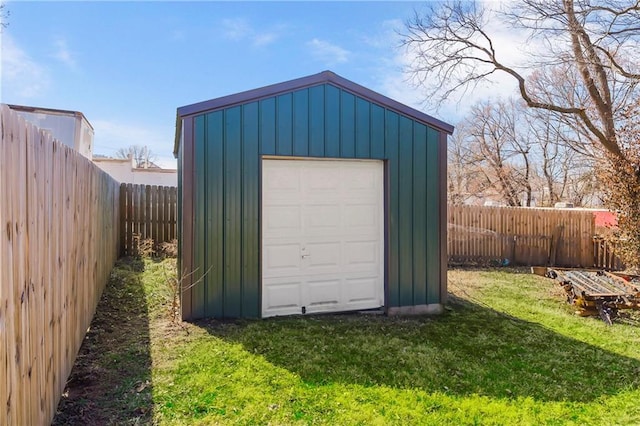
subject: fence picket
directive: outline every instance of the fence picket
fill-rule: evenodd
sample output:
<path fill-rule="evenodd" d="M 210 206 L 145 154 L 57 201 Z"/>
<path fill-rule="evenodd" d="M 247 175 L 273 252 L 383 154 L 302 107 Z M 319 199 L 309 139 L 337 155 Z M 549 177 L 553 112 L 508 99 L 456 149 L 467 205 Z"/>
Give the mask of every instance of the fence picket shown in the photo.
<path fill-rule="evenodd" d="M 507 259 L 510 263 L 532 265 L 544 265 L 555 256 L 557 266 L 617 268 L 621 266 L 619 260 L 614 261 L 613 247 L 594 242 L 595 222 L 593 211 L 576 209 L 572 210 L 562 210 L 542 208 L 492 207 L 474 206 L 448 206 L 448 251 L 449 261 L 462 263 L 477 262 L 498 262 Z M 562 232 L 558 233 L 558 226 L 562 226 Z M 557 245 L 552 248 L 552 242 Z"/>
<path fill-rule="evenodd" d="M 120 185 L 120 211 L 131 212 L 133 213 L 120 215 L 120 227 L 122 234 L 121 239 L 126 242 L 120 246 L 122 255 L 133 255 L 137 251 L 133 240 L 134 234 L 143 239 L 152 239 L 154 243 L 154 250 L 158 250 L 162 243 L 171 241 L 176 238 L 176 211 L 177 207 L 176 200 L 176 187 L 124 184 Z"/>
<path fill-rule="evenodd" d="M 118 230 L 113 226 L 105 233 L 107 222 L 116 223 L 118 201 L 117 182 L 76 152 L 53 140 L 50 133 L 41 131 L 25 121 L 5 105 L 0 105 L 1 137 L 0 146 L 0 251 L 0 408 L 0 425 L 46 424 L 50 423 L 101 293 L 117 255 Z"/>

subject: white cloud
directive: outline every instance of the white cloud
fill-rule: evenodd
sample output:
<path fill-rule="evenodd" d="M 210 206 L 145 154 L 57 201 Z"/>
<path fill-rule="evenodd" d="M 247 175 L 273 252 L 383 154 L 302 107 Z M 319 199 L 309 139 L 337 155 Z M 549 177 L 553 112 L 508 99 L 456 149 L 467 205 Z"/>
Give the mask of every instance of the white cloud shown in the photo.
<path fill-rule="evenodd" d="M 59 61 L 64 65 L 73 70 L 77 70 L 77 63 L 74 57 L 67 44 L 66 40 L 62 38 L 59 38 L 54 41 L 54 46 L 55 50 L 51 56 Z"/>
<path fill-rule="evenodd" d="M 402 20 L 398 19 L 390 19 L 382 22 L 380 26 L 380 32 L 373 34 L 367 34 L 363 36 L 363 41 L 370 46 L 377 49 L 384 49 L 395 48 L 400 44 L 400 39 L 398 32 L 403 28 L 404 24 Z"/>
<path fill-rule="evenodd" d="M 268 45 L 274 42 L 278 37 L 275 33 L 262 33 L 264 34 L 259 34 L 254 36 L 253 39 L 253 45 L 259 47 Z"/>
<path fill-rule="evenodd" d="M 327 66 L 331 66 L 340 63 L 347 62 L 350 54 L 349 51 L 339 46 L 326 41 L 315 38 L 308 42 L 307 41 L 307 46 L 310 50 L 311 55 L 317 60 L 324 63 Z"/>
<path fill-rule="evenodd" d="M 474 87 L 469 86 L 466 91 L 460 90 L 453 94 L 446 100 L 437 102 L 433 99 L 426 99 L 424 87 L 417 87 L 410 81 L 409 74 L 403 71 L 409 68 L 414 58 L 411 51 L 402 47 L 398 47 L 395 55 L 391 60 L 384 58 L 379 61 L 380 67 L 377 72 L 378 90 L 390 97 L 408 105 L 449 122 L 454 123 L 463 117 L 472 105 L 482 100 L 494 99 L 499 97 L 506 98 L 512 96 L 518 97 L 516 80 L 511 76 L 503 72 L 496 72 L 487 79 Z M 540 43 L 526 39 L 529 34 L 504 27 L 497 19 L 489 19 L 490 24 L 486 28 L 487 33 L 491 36 L 499 61 L 508 66 L 519 66 L 518 70 L 526 76 L 529 72 L 526 65 L 530 59 L 541 47 Z M 383 23 L 380 36 L 369 41 L 371 45 L 383 45 L 386 36 L 388 45 L 399 46 L 401 40 L 396 31 L 402 31 L 404 24 L 396 19 Z"/>
<path fill-rule="evenodd" d="M 96 120 L 90 120 L 95 132 L 94 143 L 94 154 L 101 154 L 113 157 L 120 148 L 127 148 L 133 145 L 147 146 L 152 152 L 158 155 L 158 164 L 162 167 L 175 168 L 175 161 L 172 154 L 174 141 L 174 128 L 171 126 L 164 126 L 160 128 L 122 122 L 117 122 L 109 120 L 98 119 Z"/>
<path fill-rule="evenodd" d="M 247 20 L 242 18 L 235 18 L 231 19 L 224 19 L 221 24 L 223 36 L 228 39 L 234 41 L 242 41 L 247 40 L 255 47 L 263 47 L 273 43 L 279 38 L 283 28 L 281 27 L 276 27 L 269 30 L 259 30 L 251 26 Z"/>
<path fill-rule="evenodd" d="M 421 109 L 424 105 L 424 97 L 422 94 L 420 89 L 414 87 L 411 83 L 407 81 L 407 76 L 400 70 L 386 69 L 379 83 L 381 92 L 386 96 L 417 109 Z"/>
<path fill-rule="evenodd" d="M 234 18 L 232 19 L 224 19 L 222 22 L 222 27 L 223 35 L 228 39 L 236 41 L 241 40 L 249 36 L 254 32 L 246 20 L 241 18 Z"/>
<path fill-rule="evenodd" d="M 38 96 L 47 90 L 50 84 L 50 78 L 48 70 L 43 66 L 31 58 L 28 53 L 21 49 L 9 35 L 5 33 L 2 37 L 1 59 L 2 79 L 2 85 L 5 89 L 10 88 L 11 94 L 20 98 L 33 98 Z"/>

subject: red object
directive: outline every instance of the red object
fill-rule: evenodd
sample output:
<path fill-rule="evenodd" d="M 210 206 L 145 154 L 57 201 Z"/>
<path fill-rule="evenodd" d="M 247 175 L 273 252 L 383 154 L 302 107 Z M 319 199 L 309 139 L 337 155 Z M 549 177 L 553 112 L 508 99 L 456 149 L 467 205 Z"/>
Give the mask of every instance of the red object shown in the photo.
<path fill-rule="evenodd" d="M 615 212 L 607 211 L 598 211 L 594 212 L 595 222 L 595 227 L 603 227 L 610 228 L 617 227 L 617 218 Z"/>

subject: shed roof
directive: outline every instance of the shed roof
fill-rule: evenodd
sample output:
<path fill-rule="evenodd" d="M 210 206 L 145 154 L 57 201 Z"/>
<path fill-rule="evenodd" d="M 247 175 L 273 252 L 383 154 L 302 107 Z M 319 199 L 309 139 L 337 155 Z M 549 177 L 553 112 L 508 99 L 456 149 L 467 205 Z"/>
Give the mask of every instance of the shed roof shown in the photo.
<path fill-rule="evenodd" d="M 181 128 L 181 119 L 187 117 L 254 101 L 305 88 L 328 83 L 334 85 L 355 95 L 407 116 L 419 122 L 449 134 L 453 133 L 454 127 L 449 124 L 399 102 L 342 77 L 330 71 L 324 71 L 316 74 L 255 89 L 184 106 L 177 109 L 176 135 L 174 147 L 174 154 L 177 158 Z"/>

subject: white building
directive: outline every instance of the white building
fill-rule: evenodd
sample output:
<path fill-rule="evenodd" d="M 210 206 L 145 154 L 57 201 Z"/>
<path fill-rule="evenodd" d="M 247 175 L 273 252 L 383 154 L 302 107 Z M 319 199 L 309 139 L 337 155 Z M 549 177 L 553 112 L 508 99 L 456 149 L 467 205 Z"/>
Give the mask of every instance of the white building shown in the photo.
<path fill-rule="evenodd" d="M 99 167 L 121 183 L 127 183 L 148 185 L 169 186 L 177 186 L 177 169 L 163 169 L 156 166 L 151 166 L 147 168 L 141 168 L 137 167 L 133 158 L 126 159 L 108 158 L 94 158 L 93 162 Z"/>
<path fill-rule="evenodd" d="M 81 112 L 46 108 L 24 106 L 18 105 L 8 105 L 8 107 L 16 112 L 26 120 L 43 130 L 49 131 L 55 139 L 72 148 L 90 160 L 92 159 L 94 133 L 94 129 L 86 118 Z"/>
<path fill-rule="evenodd" d="M 15 111 L 27 121 L 42 129 L 50 132 L 55 139 L 77 151 L 121 183 L 126 183 L 165 186 L 177 186 L 177 169 L 163 169 L 153 165 L 142 168 L 136 167 L 133 159 L 124 159 L 93 157 L 94 129 L 82 112 L 17 105 L 8 105 L 9 108 Z"/>

